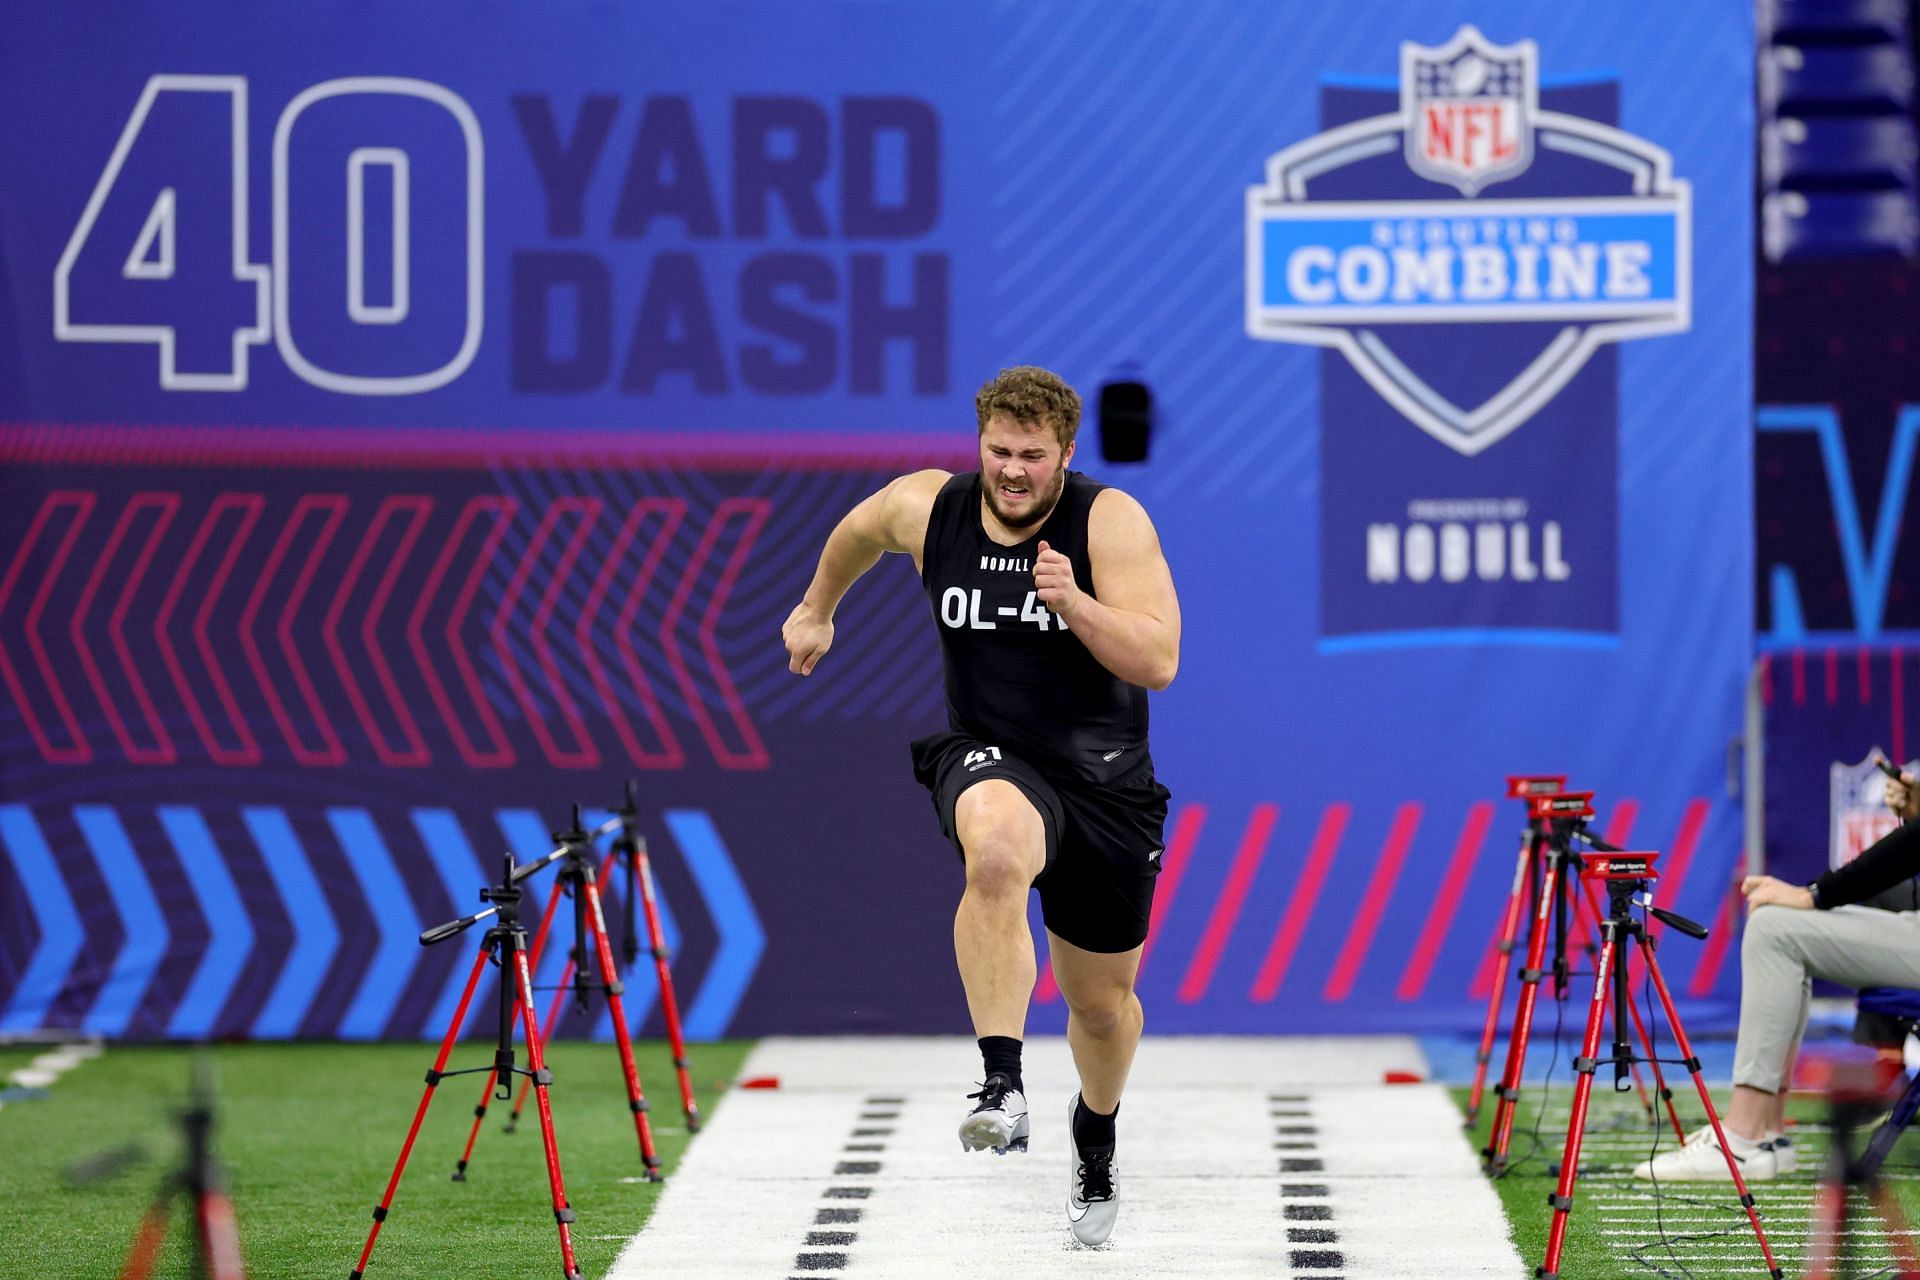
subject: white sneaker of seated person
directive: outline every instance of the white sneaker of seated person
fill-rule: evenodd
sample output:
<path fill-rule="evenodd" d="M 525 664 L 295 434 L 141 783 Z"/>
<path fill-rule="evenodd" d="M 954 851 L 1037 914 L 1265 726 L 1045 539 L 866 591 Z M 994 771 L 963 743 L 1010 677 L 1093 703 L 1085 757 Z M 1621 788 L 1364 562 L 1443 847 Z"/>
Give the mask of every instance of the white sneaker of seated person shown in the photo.
<path fill-rule="evenodd" d="M 1709 1123 L 1690 1133 L 1682 1146 L 1640 1163 L 1632 1172 L 1636 1178 L 1667 1182 L 1704 1182 L 1730 1180 L 1726 1159 Z M 1768 1180 L 1795 1171 L 1798 1159 L 1791 1141 L 1776 1133 L 1764 1135 L 1759 1141 L 1748 1140 L 1722 1126 L 1743 1180 L 1748 1182 Z"/>

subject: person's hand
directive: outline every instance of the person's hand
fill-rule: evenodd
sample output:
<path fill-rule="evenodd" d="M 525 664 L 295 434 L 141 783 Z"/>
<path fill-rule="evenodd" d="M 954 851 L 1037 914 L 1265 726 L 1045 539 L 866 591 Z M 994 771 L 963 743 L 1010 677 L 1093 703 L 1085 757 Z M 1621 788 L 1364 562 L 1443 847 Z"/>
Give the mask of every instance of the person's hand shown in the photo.
<path fill-rule="evenodd" d="M 1051 549 L 1043 540 L 1039 545 L 1033 573 L 1039 600 L 1052 612 L 1064 618 L 1070 616 L 1081 600 L 1082 594 L 1076 583 L 1072 563 L 1067 556 Z"/>
<path fill-rule="evenodd" d="M 1745 895 L 1748 912 L 1765 905 L 1777 905 L 1804 910 L 1813 908 L 1812 893 L 1805 887 L 1788 883 L 1767 875 L 1746 876 L 1741 883 L 1741 891 Z"/>
<path fill-rule="evenodd" d="M 803 676 L 809 675 L 819 660 L 833 644 L 834 629 L 831 618 L 822 618 L 803 600 L 790 614 L 782 628 L 782 637 L 789 656 L 789 670 Z"/>
<path fill-rule="evenodd" d="M 1911 821 L 1920 817 L 1920 787 L 1915 787 L 1915 780 L 1903 772 L 1898 778 L 1888 776 L 1884 783 L 1884 799 L 1886 806 L 1904 821 Z"/>

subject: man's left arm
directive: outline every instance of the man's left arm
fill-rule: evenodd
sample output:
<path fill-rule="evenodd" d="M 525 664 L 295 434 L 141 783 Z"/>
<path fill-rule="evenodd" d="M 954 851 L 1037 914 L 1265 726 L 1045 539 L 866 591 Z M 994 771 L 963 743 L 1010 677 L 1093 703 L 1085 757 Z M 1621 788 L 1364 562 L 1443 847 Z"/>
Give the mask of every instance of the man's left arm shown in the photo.
<path fill-rule="evenodd" d="M 1096 659 L 1121 680 L 1155 690 L 1167 688 L 1178 669 L 1181 626 L 1179 606 L 1170 572 L 1153 525 L 1139 502 L 1120 490 L 1108 488 L 1096 497 L 1088 517 L 1088 555 L 1092 570 L 1094 595 L 1079 588 L 1070 559 L 1042 543 L 1034 569 L 1038 598 L 1062 619 Z"/>

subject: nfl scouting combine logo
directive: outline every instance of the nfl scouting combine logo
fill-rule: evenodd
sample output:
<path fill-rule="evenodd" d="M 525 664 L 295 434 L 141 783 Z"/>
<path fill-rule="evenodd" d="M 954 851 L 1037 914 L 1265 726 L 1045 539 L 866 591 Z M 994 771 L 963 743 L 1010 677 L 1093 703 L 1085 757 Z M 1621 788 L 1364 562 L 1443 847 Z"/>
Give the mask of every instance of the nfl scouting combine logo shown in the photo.
<path fill-rule="evenodd" d="M 1596 359 L 1621 340 L 1686 330 L 1690 303 L 1690 191 L 1661 147 L 1616 127 L 1619 86 L 1598 76 L 1543 83 L 1533 41 L 1496 44 L 1468 25 L 1439 47 L 1402 43 L 1397 82 L 1329 74 L 1321 86 L 1322 131 L 1269 157 L 1265 182 L 1246 191 L 1246 329 L 1254 338 L 1322 347 L 1323 502 L 1352 501 L 1324 517 L 1323 634 L 1479 629 L 1537 638 L 1614 632 L 1615 362 Z M 1562 500 L 1574 467 L 1594 512 L 1550 511 L 1543 471 L 1557 471 Z M 1508 590 L 1447 601 L 1439 587 L 1495 582 Z M 1542 441 L 1513 440 L 1466 471 L 1459 468 L 1536 421 Z M 1578 605 L 1547 590 L 1581 575 Z M 1407 423 L 1446 448 L 1409 449 Z M 1402 455 L 1397 477 L 1379 475 L 1382 453 Z M 1605 433 L 1604 448 L 1576 444 L 1578 433 Z M 1580 405 L 1555 404 L 1578 380 Z"/>

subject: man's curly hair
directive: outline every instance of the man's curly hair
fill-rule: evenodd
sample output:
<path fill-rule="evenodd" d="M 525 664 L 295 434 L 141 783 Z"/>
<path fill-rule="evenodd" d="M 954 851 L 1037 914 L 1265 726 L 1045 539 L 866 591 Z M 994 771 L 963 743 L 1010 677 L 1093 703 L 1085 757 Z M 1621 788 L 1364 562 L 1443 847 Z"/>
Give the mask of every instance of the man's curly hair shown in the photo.
<path fill-rule="evenodd" d="M 1019 366 L 1003 370 L 981 387 L 975 399 L 979 427 L 982 433 L 991 416 L 1002 414 L 1016 421 L 1051 427 L 1064 451 L 1073 444 L 1079 424 L 1082 406 L 1079 394 L 1054 373 L 1034 366 Z"/>

